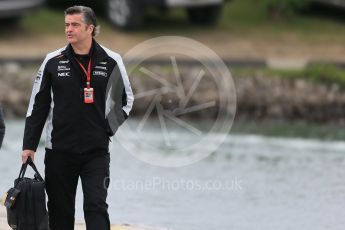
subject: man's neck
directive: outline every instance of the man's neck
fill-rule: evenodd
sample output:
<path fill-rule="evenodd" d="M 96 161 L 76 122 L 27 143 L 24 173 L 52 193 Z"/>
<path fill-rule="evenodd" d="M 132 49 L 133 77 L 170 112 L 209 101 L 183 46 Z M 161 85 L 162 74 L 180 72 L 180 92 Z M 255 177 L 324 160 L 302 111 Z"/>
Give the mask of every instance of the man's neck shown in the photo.
<path fill-rule="evenodd" d="M 72 47 L 75 53 L 75 54 L 86 55 L 84 54 L 89 54 L 92 44 L 92 39 L 85 41 L 82 43 L 75 44 L 71 44 Z"/>

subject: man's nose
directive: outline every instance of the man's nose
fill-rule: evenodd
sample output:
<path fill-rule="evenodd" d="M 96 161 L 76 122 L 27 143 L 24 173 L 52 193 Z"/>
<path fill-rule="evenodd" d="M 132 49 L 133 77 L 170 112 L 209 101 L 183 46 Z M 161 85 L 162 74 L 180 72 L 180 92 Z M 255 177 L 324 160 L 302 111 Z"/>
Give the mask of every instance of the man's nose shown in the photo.
<path fill-rule="evenodd" d="M 65 29 L 67 32 L 72 31 L 72 27 L 73 26 L 69 25 L 65 27 L 67 28 Z"/>

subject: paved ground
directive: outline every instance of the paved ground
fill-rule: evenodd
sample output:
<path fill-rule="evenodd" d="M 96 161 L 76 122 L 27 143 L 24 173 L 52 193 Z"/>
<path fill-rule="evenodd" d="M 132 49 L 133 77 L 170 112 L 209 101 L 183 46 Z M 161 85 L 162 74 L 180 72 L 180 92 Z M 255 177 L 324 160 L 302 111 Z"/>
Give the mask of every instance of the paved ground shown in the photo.
<path fill-rule="evenodd" d="M 200 42 L 210 48 L 223 58 L 227 59 L 242 60 L 249 60 L 254 59 L 265 60 L 269 64 L 275 66 L 289 66 L 296 67 L 301 66 L 311 61 L 325 60 L 345 63 L 345 45 L 340 42 L 330 42 L 322 40 L 311 41 L 302 41 L 296 37 L 287 35 L 282 38 L 268 38 L 260 37 L 257 39 L 252 36 L 232 36 L 231 33 L 214 32 L 209 35 L 207 33 L 197 34 L 189 34 L 188 37 Z M 47 53 L 65 45 L 65 39 L 63 33 L 60 35 L 39 35 L 4 37 L 0 38 L 0 58 L 38 58 L 42 57 Z M 153 37 L 148 35 L 138 35 L 116 31 L 103 33 L 97 38 L 102 44 L 122 54 L 124 54 L 137 44 Z"/>
<path fill-rule="evenodd" d="M 169 230 L 165 228 L 154 228 L 142 226 L 133 226 L 127 225 L 115 224 L 111 226 L 111 230 Z M 6 212 L 4 206 L 0 206 L 0 230 L 11 230 L 11 228 L 7 225 Z M 85 230 L 85 226 L 84 223 L 76 223 L 75 228 L 75 230 Z"/>

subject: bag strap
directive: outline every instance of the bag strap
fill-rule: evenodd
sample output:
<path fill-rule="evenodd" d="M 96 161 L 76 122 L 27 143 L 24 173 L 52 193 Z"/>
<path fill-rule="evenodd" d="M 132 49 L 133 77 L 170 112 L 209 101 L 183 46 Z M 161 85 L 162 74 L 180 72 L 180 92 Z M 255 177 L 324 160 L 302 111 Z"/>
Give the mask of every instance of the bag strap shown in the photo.
<path fill-rule="evenodd" d="M 22 164 L 21 169 L 19 175 L 17 179 L 17 182 L 19 182 L 19 180 L 24 178 L 26 171 L 28 165 L 30 165 L 35 172 L 36 173 L 36 177 L 39 179 L 37 180 L 44 181 L 42 177 L 38 171 L 34 163 L 31 158 L 32 157 L 28 157 L 27 161 L 26 162 Z"/>
<path fill-rule="evenodd" d="M 18 180 L 24 177 L 26 171 L 27 165 L 27 163 L 23 163 L 20 170 L 17 180 Z"/>

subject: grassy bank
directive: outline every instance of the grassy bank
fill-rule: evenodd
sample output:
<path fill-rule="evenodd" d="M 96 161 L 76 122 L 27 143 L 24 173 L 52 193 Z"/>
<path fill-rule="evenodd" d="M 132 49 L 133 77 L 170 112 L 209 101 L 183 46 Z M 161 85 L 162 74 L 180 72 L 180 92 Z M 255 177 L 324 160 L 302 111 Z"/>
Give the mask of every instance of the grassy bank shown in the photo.
<path fill-rule="evenodd" d="M 225 5 L 222 16 L 218 25 L 214 27 L 208 27 L 193 25 L 188 23 L 186 13 L 183 9 L 176 9 L 166 12 L 162 12 L 158 10 L 148 9 L 145 26 L 135 31 L 129 32 L 134 35 L 147 34 L 151 35 L 164 34 L 182 34 L 186 35 L 194 33 L 228 33 L 233 35 L 254 36 L 257 38 L 270 38 L 285 39 L 286 37 L 311 41 L 331 41 L 345 41 L 345 19 L 338 16 L 343 14 L 343 12 L 338 12 L 329 13 L 330 9 L 320 10 L 319 8 L 300 13 L 278 20 L 273 20 L 269 18 L 264 8 L 257 1 L 251 0 L 232 0 Z M 23 32 L 30 34 L 42 33 L 55 34 L 60 34 L 63 29 L 63 9 L 58 9 L 44 8 L 26 18 L 20 22 L 19 29 Z M 107 22 L 105 18 L 99 17 L 103 32 L 110 33 L 118 31 Z M 10 31 L 17 30 L 12 28 Z"/>
<path fill-rule="evenodd" d="M 264 121 L 260 122 L 256 121 L 235 121 L 232 126 L 231 133 L 236 134 L 249 134 L 262 135 L 270 137 L 279 137 L 298 138 L 315 139 L 326 140 L 341 141 L 345 140 L 345 125 L 343 125 L 328 123 L 323 124 L 319 123 L 308 123 L 301 121 L 297 122 L 277 121 Z"/>
<path fill-rule="evenodd" d="M 283 39 L 287 36 L 311 41 L 315 40 L 332 39 L 343 41 L 345 37 L 345 18 L 343 17 L 344 11 L 334 9 L 322 6 L 312 6 L 302 12 L 298 12 L 290 16 L 275 20 L 269 17 L 263 6 L 256 1 L 252 0 L 234 0 L 224 8 L 224 13 L 218 29 L 220 29 L 237 33 L 258 35 L 260 37 L 277 37 Z"/>
<path fill-rule="evenodd" d="M 280 69 L 258 68 L 234 68 L 232 72 L 233 76 L 241 77 L 242 76 L 256 76 L 258 75 L 268 77 L 275 77 L 287 79 L 289 78 L 294 79 L 303 79 L 307 80 L 311 82 L 324 84 L 331 85 L 337 85 L 345 90 L 345 72 L 344 68 L 337 66 L 333 64 L 325 64 L 317 64 L 308 66 L 304 69 Z"/>

